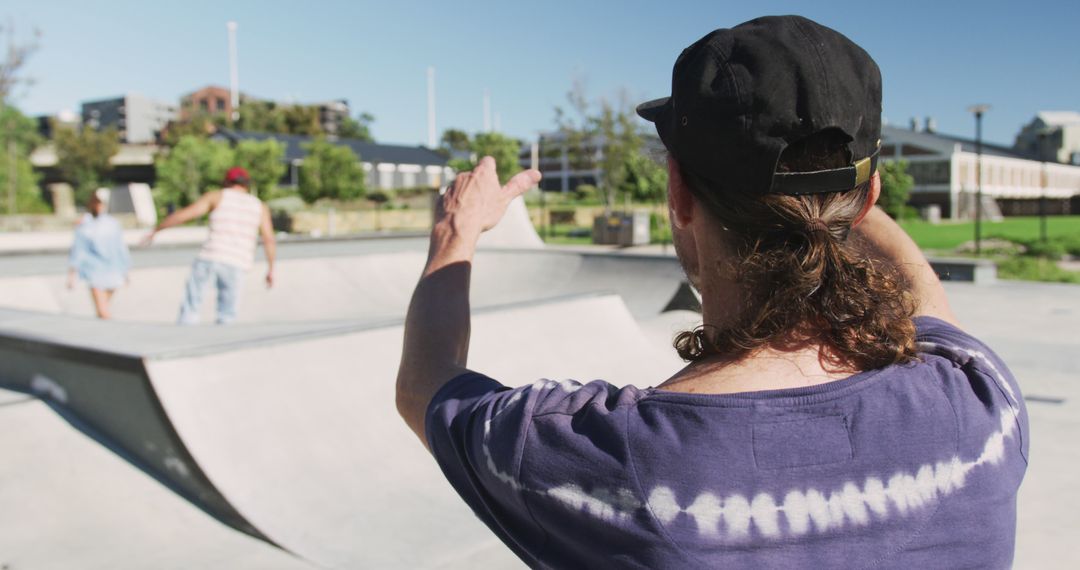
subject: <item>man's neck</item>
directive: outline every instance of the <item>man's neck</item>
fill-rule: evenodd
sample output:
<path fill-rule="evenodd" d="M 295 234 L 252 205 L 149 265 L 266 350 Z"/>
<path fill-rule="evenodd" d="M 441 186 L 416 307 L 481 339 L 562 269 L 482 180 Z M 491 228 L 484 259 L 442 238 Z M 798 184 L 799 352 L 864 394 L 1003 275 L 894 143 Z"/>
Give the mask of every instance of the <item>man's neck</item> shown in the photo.
<path fill-rule="evenodd" d="M 730 393 L 779 389 L 815 385 L 848 377 L 860 370 L 846 363 L 839 363 L 826 344 L 818 340 L 809 340 L 792 343 L 779 340 L 736 360 L 715 355 L 690 364 L 660 385 L 664 389 L 683 392 Z M 728 277 L 733 270 L 720 257 L 699 258 L 700 272 L 695 280 L 701 294 L 703 324 L 706 329 L 721 330 L 736 324 L 745 305 L 738 282 Z"/>
<path fill-rule="evenodd" d="M 821 344 L 808 344 L 797 349 L 783 350 L 766 347 L 738 360 L 732 360 L 717 356 L 706 358 L 689 364 L 661 385 L 662 389 L 680 392 L 725 394 L 812 386 L 846 378 L 861 371 L 849 365 L 837 365 L 830 362 Z"/>

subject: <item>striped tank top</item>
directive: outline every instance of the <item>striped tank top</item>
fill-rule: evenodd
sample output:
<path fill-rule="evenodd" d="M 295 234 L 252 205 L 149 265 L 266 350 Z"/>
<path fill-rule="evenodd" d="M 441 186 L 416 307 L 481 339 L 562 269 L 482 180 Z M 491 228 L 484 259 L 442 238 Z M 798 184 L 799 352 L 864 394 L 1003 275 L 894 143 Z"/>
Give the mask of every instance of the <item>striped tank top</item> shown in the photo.
<path fill-rule="evenodd" d="M 262 219 L 263 205 L 258 198 L 248 193 L 224 188 L 219 205 L 209 214 L 209 237 L 204 244 L 198 258 L 223 263 L 246 270 L 252 267 L 259 227 Z"/>

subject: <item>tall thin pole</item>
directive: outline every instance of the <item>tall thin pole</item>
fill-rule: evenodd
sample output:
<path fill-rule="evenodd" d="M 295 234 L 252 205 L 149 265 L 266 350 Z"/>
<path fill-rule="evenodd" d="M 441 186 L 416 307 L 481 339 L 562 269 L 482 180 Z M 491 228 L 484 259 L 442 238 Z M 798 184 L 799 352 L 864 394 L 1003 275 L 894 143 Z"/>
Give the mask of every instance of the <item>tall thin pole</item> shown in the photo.
<path fill-rule="evenodd" d="M 1039 144 L 1040 172 L 1040 193 L 1039 204 L 1040 226 L 1040 239 L 1045 244 L 1048 240 L 1046 210 L 1046 191 L 1048 184 L 1048 177 L 1047 166 L 1043 149 L 1045 144 L 1046 133 L 1038 133 Z"/>
<path fill-rule="evenodd" d="M 546 241 L 547 234 L 546 229 L 547 226 L 545 217 L 545 198 L 543 189 L 539 189 L 540 195 L 540 222 L 541 230 L 540 234 L 542 240 Z M 539 140 L 531 142 L 530 155 L 530 168 L 539 170 L 540 166 L 539 159 Z"/>
<path fill-rule="evenodd" d="M 427 130 L 427 143 L 429 148 L 435 148 L 437 144 L 436 125 L 435 85 L 435 69 L 432 65 L 427 68 L 427 109 L 428 113 Z"/>
<path fill-rule="evenodd" d="M 238 55 L 236 35 L 238 24 L 234 21 L 227 22 L 229 52 L 230 70 L 231 119 L 232 123 L 238 120 L 239 116 L 239 84 Z"/>
<path fill-rule="evenodd" d="M 976 199 L 975 222 L 975 255 L 981 255 L 981 226 L 983 194 L 982 189 L 982 179 L 981 156 L 982 147 L 981 134 L 982 116 L 991 106 L 982 104 L 969 107 L 969 111 L 975 113 L 976 125 L 976 138 L 975 142 L 976 152 L 976 182 L 977 186 Z"/>
<path fill-rule="evenodd" d="M 975 251 L 976 255 L 981 255 L 981 230 L 982 202 L 983 198 L 982 189 L 981 147 L 981 135 L 982 111 L 976 112 L 976 145 L 977 167 L 976 175 L 977 189 L 976 207 L 975 230 Z"/>
<path fill-rule="evenodd" d="M 492 122 L 490 98 L 490 92 L 485 87 L 483 95 L 483 132 L 491 132 L 492 128 Z"/>

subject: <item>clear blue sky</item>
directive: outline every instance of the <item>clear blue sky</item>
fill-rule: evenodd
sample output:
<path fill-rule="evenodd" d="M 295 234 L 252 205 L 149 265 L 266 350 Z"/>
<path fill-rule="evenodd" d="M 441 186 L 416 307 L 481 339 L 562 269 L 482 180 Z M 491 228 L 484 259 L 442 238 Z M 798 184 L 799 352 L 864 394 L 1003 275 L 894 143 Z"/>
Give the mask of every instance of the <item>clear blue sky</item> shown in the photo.
<path fill-rule="evenodd" d="M 562 103 L 575 75 L 585 78 L 589 96 L 613 98 L 623 89 L 637 100 L 663 96 L 669 91 L 671 67 L 680 50 L 712 29 L 731 26 L 760 15 L 798 13 L 840 30 L 868 50 L 882 68 L 885 92 L 884 113 L 889 123 L 906 125 L 909 117 L 934 117 L 941 132 L 973 136 L 973 120 L 965 107 L 982 101 L 994 105 L 983 121 L 986 139 L 1010 145 L 1017 130 L 1040 110 L 1080 110 L 1080 65 L 1075 38 L 1080 37 L 1080 3 L 1075 0 L 886 2 L 649 1 L 440 2 L 436 1 L 358 2 L 240 2 L 189 0 L 183 2 L 7 0 L 0 6 L 2 22 L 13 22 L 23 36 L 35 27 L 43 31 L 42 44 L 26 70 L 37 82 L 18 96 L 16 104 L 32 115 L 78 108 L 81 101 L 135 92 L 169 101 L 206 84 L 229 85 L 225 21 L 239 22 L 240 89 L 258 97 L 306 102 L 345 97 L 355 110 L 375 114 L 374 134 L 380 142 L 416 144 L 426 139 L 426 67 L 437 69 L 438 130 L 453 127 L 473 132 L 482 128 L 482 93 L 488 88 L 503 131 L 524 139 L 553 126 L 553 107 Z"/>

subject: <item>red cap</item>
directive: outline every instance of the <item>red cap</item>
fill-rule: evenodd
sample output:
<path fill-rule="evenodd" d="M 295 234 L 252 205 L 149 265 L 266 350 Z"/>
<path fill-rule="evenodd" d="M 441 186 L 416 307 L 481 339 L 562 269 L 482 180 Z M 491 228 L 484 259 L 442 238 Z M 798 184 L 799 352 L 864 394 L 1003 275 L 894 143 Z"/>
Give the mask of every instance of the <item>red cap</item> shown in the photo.
<path fill-rule="evenodd" d="M 225 176 L 225 185 L 233 185 L 240 182 L 245 184 L 251 180 L 247 170 L 242 167 L 233 167 L 228 170 Z"/>

